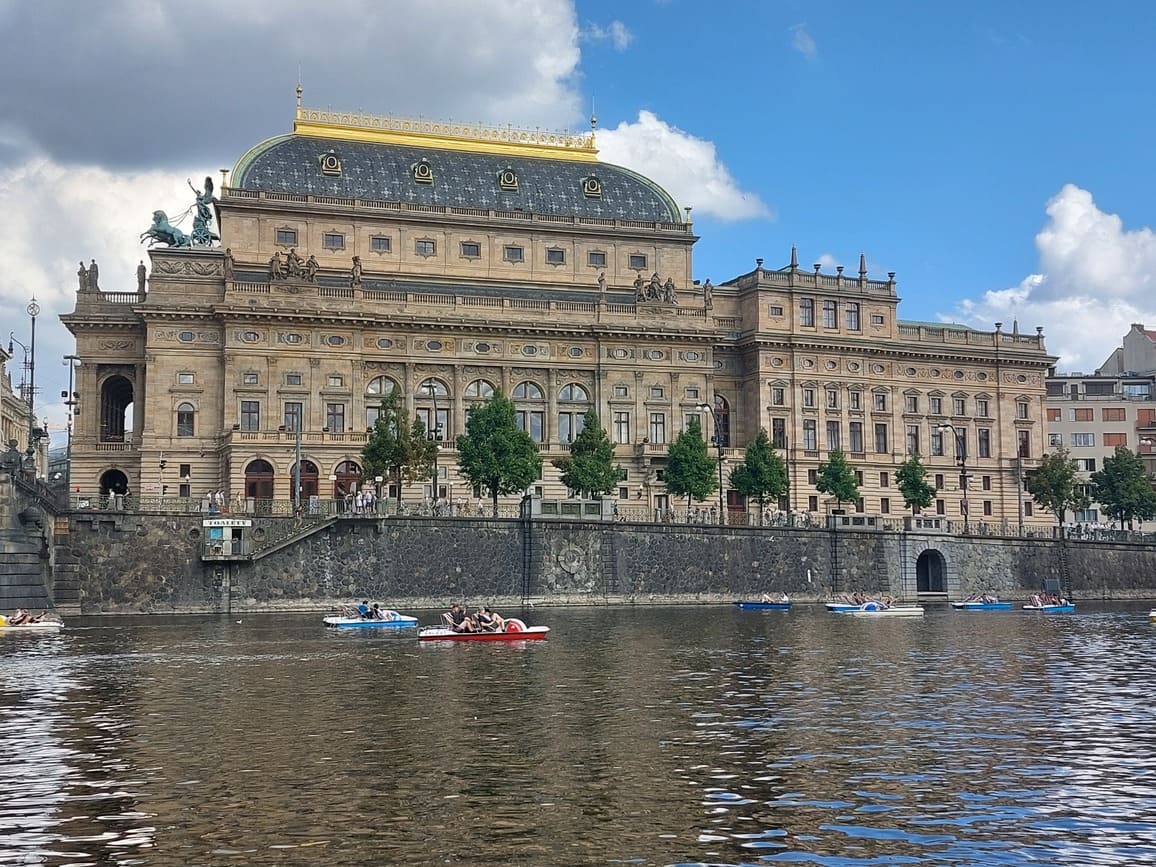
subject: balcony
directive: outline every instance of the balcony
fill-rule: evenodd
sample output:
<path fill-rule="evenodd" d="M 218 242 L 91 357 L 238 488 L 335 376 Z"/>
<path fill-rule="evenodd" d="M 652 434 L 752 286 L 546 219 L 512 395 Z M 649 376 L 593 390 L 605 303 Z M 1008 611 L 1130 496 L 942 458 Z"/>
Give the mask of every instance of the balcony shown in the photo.
<path fill-rule="evenodd" d="M 248 446 L 259 445 L 296 445 L 297 433 L 277 430 L 247 431 L 234 429 L 225 436 L 225 446 L 244 445 Z M 361 447 L 367 442 L 369 434 L 365 431 L 325 432 L 307 431 L 300 434 L 301 444 L 312 446 L 329 444 Z"/>

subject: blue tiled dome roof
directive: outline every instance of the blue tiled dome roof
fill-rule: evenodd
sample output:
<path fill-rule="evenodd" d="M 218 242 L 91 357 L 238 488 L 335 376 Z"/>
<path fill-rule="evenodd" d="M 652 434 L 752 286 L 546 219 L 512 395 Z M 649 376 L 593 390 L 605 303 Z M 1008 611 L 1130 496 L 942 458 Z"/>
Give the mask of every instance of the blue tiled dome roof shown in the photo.
<path fill-rule="evenodd" d="M 654 182 L 623 167 L 594 161 L 528 157 L 289 134 L 267 140 L 248 151 L 237 164 L 230 182 L 234 188 L 253 190 L 486 209 L 515 210 L 543 214 L 681 223 L 683 218 L 673 198 Z M 340 174 L 324 174 L 321 168 L 321 157 L 331 152 L 341 161 Z M 433 183 L 419 183 L 414 176 L 414 166 L 423 160 L 428 163 Z M 498 176 L 509 168 L 516 174 L 516 190 L 502 189 Z M 593 175 L 601 188 L 601 197 L 590 197 L 584 194 L 585 183 Z"/>

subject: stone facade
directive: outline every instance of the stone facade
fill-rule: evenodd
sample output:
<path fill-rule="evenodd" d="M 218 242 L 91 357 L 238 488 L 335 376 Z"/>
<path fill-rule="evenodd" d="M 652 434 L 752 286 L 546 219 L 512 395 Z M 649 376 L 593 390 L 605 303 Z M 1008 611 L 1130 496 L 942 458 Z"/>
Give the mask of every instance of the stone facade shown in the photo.
<path fill-rule="evenodd" d="M 1041 335 L 901 322 L 895 278 L 870 280 L 862 263 L 856 276 L 800 268 L 795 253 L 784 268 L 757 268 L 718 285 L 693 279 L 693 228 L 656 184 L 594 158 L 592 144 L 510 143 L 497 136 L 398 132 L 404 125 L 351 118 L 327 126 L 324 114 L 299 108 L 295 133 L 262 143 L 243 156 L 216 204 L 222 247 L 152 249 L 147 292 L 78 292 L 75 310 L 62 318 L 76 336 L 81 404 L 73 439 L 73 484 L 88 494 L 127 488 L 143 496 L 194 497 L 222 489 L 230 500 L 289 500 L 299 450 L 303 495 L 333 496 L 376 481 L 360 477 L 360 453 L 383 393 L 400 388 L 406 408 L 444 439 L 437 485 L 411 485 L 404 497 L 474 498 L 456 472 L 454 438 L 464 432 L 468 407 L 497 388 L 514 399 L 524 426 L 538 443 L 546 466 L 536 493 L 551 499 L 567 494 L 550 460 L 564 456 L 586 409 L 596 409 L 625 474 L 616 496 L 622 508 L 673 508 L 662 480 L 668 445 L 694 417 L 714 435 L 729 472 L 763 427 L 785 452 L 791 480 L 787 508 L 821 514 L 832 506 L 814 488 L 814 471 L 838 447 L 861 473 L 862 513 L 899 515 L 904 507 L 893 480 L 898 464 L 918 450 L 943 491 L 933 510 L 955 517 L 964 509 L 957 463 L 966 457 L 972 520 L 1025 522 L 1020 478 L 1043 451 L 1043 380 L 1051 361 Z M 728 507 L 742 509 L 737 493 L 727 490 Z"/>
<path fill-rule="evenodd" d="M 251 562 L 215 563 L 201 562 L 201 518 L 76 512 L 70 517 L 70 533 L 58 537 L 57 561 L 76 565 L 81 613 L 162 613 L 321 609 L 355 598 L 370 598 L 401 607 L 441 607 L 454 600 L 503 605 L 722 602 L 783 590 L 799 601 L 820 601 L 836 591 L 884 591 L 905 600 L 960 598 L 981 590 L 1020 599 L 1041 588 L 1045 579 L 1063 576 L 1066 565 L 1071 591 L 1077 599 L 1156 598 L 1156 547 L 1144 545 L 971 537 L 855 530 L 793 530 L 548 521 L 433 519 L 343 519 Z M 942 591 L 920 593 L 919 563 L 929 557 L 942 563 Z"/>

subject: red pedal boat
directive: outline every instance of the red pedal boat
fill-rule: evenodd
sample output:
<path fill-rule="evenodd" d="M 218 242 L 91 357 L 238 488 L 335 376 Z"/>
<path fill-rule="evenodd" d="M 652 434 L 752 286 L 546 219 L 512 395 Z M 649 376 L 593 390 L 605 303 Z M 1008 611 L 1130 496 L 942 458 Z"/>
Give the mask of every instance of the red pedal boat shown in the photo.
<path fill-rule="evenodd" d="M 423 627 L 418 634 L 419 641 L 519 641 L 544 639 L 549 631 L 549 627 L 540 626 L 530 627 L 518 618 L 508 618 L 502 631 L 456 632 L 447 627 L 437 626 Z"/>

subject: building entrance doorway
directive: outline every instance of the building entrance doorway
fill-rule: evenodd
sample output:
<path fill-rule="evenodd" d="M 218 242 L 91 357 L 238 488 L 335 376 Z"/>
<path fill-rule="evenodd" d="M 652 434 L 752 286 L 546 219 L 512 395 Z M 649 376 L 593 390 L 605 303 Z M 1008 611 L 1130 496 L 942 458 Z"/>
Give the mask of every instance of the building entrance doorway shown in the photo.
<path fill-rule="evenodd" d="M 250 462 L 245 468 L 245 495 L 247 499 L 260 500 L 271 500 L 273 496 L 274 469 L 266 460 L 258 459 Z"/>
<path fill-rule="evenodd" d="M 943 556 L 938 550 L 930 549 L 919 554 L 916 565 L 917 593 L 941 594 L 946 593 L 946 564 Z"/>

